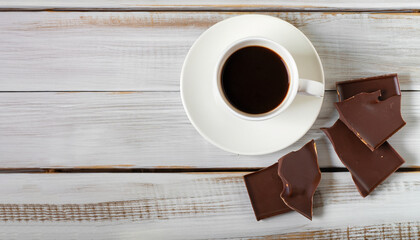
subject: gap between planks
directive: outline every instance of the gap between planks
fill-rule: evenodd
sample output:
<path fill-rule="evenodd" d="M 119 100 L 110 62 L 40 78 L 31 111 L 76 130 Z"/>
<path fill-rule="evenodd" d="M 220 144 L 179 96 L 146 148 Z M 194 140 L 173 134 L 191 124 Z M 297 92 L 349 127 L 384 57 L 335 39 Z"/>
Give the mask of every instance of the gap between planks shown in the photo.
<path fill-rule="evenodd" d="M 263 169 L 261 168 L 118 168 L 111 166 L 90 166 L 92 167 L 80 168 L 6 168 L 0 169 L 0 174 L 27 173 L 45 173 L 49 174 L 66 173 L 234 173 L 253 172 Z M 321 172 L 325 173 L 340 172 L 349 172 L 345 167 L 330 167 L 328 168 L 320 168 Z M 395 172 L 420 172 L 420 167 L 412 167 L 410 168 L 400 168 Z"/>
<path fill-rule="evenodd" d="M 0 0 L 0 9 L 8 11 L 73 11 L 172 11 L 290 11 L 352 11 L 356 12 L 377 11 L 414 11 L 420 9 L 420 4 L 412 0 L 389 1 L 377 0 L 365 0 L 339 1 L 325 0 L 321 1 L 305 0 L 292 1 L 282 0 L 262 0 L 258 1 L 248 0 L 202 0 L 198 1 L 190 0 L 179 0 L 175 2 L 166 0 L 95 0 L 88 1 L 76 0 L 71 1 L 57 0 Z"/>
<path fill-rule="evenodd" d="M 189 7 L 183 6 L 164 6 L 158 7 L 152 6 L 150 7 L 142 7 L 120 8 L 41 8 L 32 7 L 24 8 L 0 8 L 0 12 L 76 12 L 267 12 L 271 13 L 282 12 L 330 12 L 361 13 L 420 13 L 420 9 L 403 8 L 399 9 L 370 9 L 356 8 L 352 9 L 338 8 L 310 8 L 304 9 L 304 8 L 260 7 L 226 7 L 222 6 L 218 7 L 207 7 L 193 6 Z"/>
<path fill-rule="evenodd" d="M 111 93 L 120 94 L 141 93 L 146 93 L 144 92 L 151 93 L 155 93 L 153 92 L 160 93 L 178 93 L 181 91 L 177 90 L 144 90 L 140 91 L 126 90 L 111 91 L 95 90 L 72 90 L 54 91 L 50 90 L 42 91 L 43 90 L 37 91 L 1 91 L 0 89 L 0 93 Z M 327 91 L 335 91 L 333 90 L 324 90 Z M 420 90 L 413 90 L 416 91 L 420 91 Z"/>
<path fill-rule="evenodd" d="M 126 90 L 111 91 L 107 91 L 97 90 L 99 91 L 91 90 L 84 90 L 64 91 L 48 91 L 50 90 L 44 91 L 1 91 L 0 89 L 0 94 L 3 93 L 111 93 L 120 94 L 141 93 L 180 93 L 180 91 L 176 90 L 148 90 L 136 91 L 130 90 L 124 91 Z M 401 90 L 401 92 L 420 92 L 420 90 Z M 333 93 L 337 91 L 336 90 L 326 89 L 325 92 L 329 92 Z"/>

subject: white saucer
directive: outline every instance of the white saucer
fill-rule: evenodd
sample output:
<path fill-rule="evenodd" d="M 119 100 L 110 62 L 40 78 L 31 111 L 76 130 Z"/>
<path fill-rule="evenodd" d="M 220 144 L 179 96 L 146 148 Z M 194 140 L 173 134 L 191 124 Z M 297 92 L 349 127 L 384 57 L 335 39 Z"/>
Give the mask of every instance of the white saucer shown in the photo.
<path fill-rule="evenodd" d="M 224 49 L 231 43 L 239 39 L 250 36 L 257 36 L 270 39 L 279 43 L 289 50 L 298 65 L 299 77 L 318 81 L 324 83 L 324 75 L 320 59 L 314 47 L 305 35 L 292 25 L 278 18 L 262 15 L 243 15 L 224 20 L 216 24 L 203 33 L 192 46 L 184 62 L 181 75 L 181 97 L 186 112 L 191 122 L 200 134 L 210 142 L 220 148 L 233 153 L 248 155 L 257 155 L 271 153 L 287 147 L 301 138 L 311 127 L 315 121 L 321 108 L 323 98 L 311 96 L 298 95 L 288 109 L 272 119 L 260 121 L 248 121 L 239 118 L 226 109 L 217 101 L 213 91 L 214 71 L 218 58 Z"/>

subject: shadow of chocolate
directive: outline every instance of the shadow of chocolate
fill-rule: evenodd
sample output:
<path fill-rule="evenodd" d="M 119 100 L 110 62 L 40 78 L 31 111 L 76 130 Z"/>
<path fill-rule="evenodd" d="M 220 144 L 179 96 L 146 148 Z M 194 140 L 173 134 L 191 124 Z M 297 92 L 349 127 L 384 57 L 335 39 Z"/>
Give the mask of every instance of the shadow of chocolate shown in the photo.
<path fill-rule="evenodd" d="M 333 149 L 332 145 L 326 136 L 320 128 L 327 128 L 332 126 L 338 118 L 338 113 L 335 109 L 334 104 L 337 100 L 337 96 L 336 91 L 326 91 L 323 104 L 318 118 L 314 124 L 313 128 L 316 128 L 319 133 L 315 139 L 317 148 L 318 156 L 318 160 L 319 166 L 324 168 L 329 167 L 335 166 L 333 162 L 337 162 L 337 158 Z"/>
<path fill-rule="evenodd" d="M 322 134 L 319 138 L 315 139 L 317 145 L 318 157 L 318 163 L 321 169 L 322 168 L 341 167 L 345 167 L 342 165 L 341 161 L 338 160 L 338 157 L 335 152 L 331 143 L 328 139 L 326 135 L 320 130 Z"/>
<path fill-rule="evenodd" d="M 420 146 L 420 125 L 419 118 L 420 110 L 418 106 L 418 102 L 420 101 L 420 95 L 416 92 L 402 92 L 401 110 L 403 119 L 406 123 L 406 125 L 391 137 L 388 141 L 391 145 L 401 156 L 406 162 L 401 167 L 420 167 L 419 160 L 416 153 L 418 150 L 418 146 Z"/>
<path fill-rule="evenodd" d="M 341 204 L 349 204 L 358 202 L 363 201 L 364 198 L 360 195 L 352 179 L 351 180 L 351 176 L 348 172 L 344 172 L 337 174 L 324 172 L 317 190 L 314 195 L 313 202 L 313 217 L 319 217 L 323 216 L 325 209 L 324 207 L 327 206 Z M 347 178 L 349 179 L 342 179 Z"/>
<path fill-rule="evenodd" d="M 323 206 L 324 206 L 323 196 L 321 191 L 316 191 L 313 198 L 313 217 L 319 217 L 323 215 L 324 214 L 324 210 Z"/>

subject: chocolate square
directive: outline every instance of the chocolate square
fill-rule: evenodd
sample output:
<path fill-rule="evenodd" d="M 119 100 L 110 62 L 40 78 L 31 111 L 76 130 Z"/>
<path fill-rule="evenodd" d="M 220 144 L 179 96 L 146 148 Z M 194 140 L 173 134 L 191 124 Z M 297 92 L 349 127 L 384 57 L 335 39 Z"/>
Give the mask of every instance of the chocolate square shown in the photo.
<path fill-rule="evenodd" d="M 353 80 L 336 82 L 337 93 L 339 101 L 343 101 L 360 93 L 365 92 L 369 93 L 374 92 L 381 89 L 381 95 L 379 99 L 384 100 L 392 96 L 401 95 L 401 91 L 399 85 L 397 74 L 387 74 L 389 75 L 384 75 L 366 78 L 362 78 Z"/>
<path fill-rule="evenodd" d="M 257 220 L 260 220 L 272 216 L 287 212 L 292 210 L 284 203 L 280 196 L 283 189 L 283 184 L 278 174 L 278 163 L 274 164 L 261 170 L 244 176 L 244 179 L 254 212 Z"/>

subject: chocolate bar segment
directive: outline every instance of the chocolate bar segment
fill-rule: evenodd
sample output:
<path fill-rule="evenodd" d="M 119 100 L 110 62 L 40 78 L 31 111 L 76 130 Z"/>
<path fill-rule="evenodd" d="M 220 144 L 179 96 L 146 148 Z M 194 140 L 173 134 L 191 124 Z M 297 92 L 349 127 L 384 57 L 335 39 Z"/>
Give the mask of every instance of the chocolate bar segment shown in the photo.
<path fill-rule="evenodd" d="M 350 172 L 357 187 L 361 195 L 365 197 L 370 193 L 381 183 L 401 166 L 405 162 L 401 157 L 391 146 L 387 141 L 374 151 L 371 151 L 366 145 L 361 142 L 357 136 L 350 131 L 342 121 L 338 120 L 332 127 L 322 129 L 326 135 L 327 135 L 340 159 Z"/>
<path fill-rule="evenodd" d="M 281 197 L 290 208 L 300 213 L 312 221 L 313 203 L 313 196 L 321 178 L 321 173 L 318 165 L 316 148 L 314 140 L 312 140 L 304 146 L 299 151 L 292 152 L 279 159 L 278 163 L 279 165 L 278 173 L 283 183 L 283 190 L 281 193 Z"/>
<path fill-rule="evenodd" d="M 401 115 L 401 95 L 396 95 L 392 96 L 382 101 L 378 100 L 381 94 L 380 90 L 370 93 L 361 93 L 349 98 L 342 102 L 334 103 L 339 113 L 341 121 L 372 151 L 376 149 L 406 124 Z"/>
<path fill-rule="evenodd" d="M 353 80 L 337 82 L 336 83 L 337 92 L 339 101 L 343 101 L 360 93 L 365 92 L 369 93 L 374 92 L 381 89 L 381 95 L 379 99 L 384 100 L 392 96 L 401 95 L 397 74 L 387 74 L 389 75 L 384 75 L 366 78 L 362 78 Z"/>
<path fill-rule="evenodd" d="M 287 212 L 292 210 L 284 203 L 280 196 L 283 189 L 283 183 L 278 174 L 278 163 L 275 164 L 254 173 L 249 174 L 244 176 L 245 182 L 254 212 L 257 220 L 259 220 L 272 216 Z"/>

